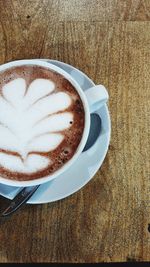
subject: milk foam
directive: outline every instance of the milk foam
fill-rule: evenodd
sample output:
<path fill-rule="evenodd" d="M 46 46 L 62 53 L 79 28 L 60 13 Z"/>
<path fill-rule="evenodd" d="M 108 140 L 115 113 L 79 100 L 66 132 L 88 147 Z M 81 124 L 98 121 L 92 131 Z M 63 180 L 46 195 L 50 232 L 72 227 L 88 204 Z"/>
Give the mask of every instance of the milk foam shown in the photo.
<path fill-rule="evenodd" d="M 64 138 L 63 131 L 69 129 L 73 120 L 73 113 L 65 111 L 72 103 L 71 96 L 64 92 L 54 92 L 55 88 L 55 84 L 51 81 L 46 79 L 34 79 L 27 90 L 26 81 L 22 78 L 18 78 L 4 85 L 2 89 L 2 94 L 0 97 L 0 166 L 8 169 L 12 171 L 20 172 L 31 173 L 44 168 L 50 164 L 51 160 L 41 155 L 34 154 L 34 152 L 48 152 L 54 150 L 60 145 Z M 9 152 L 17 152 L 20 156 L 11 155 Z"/>
<path fill-rule="evenodd" d="M 43 156 L 38 155 L 34 154 L 35 155 L 29 155 L 25 161 L 23 162 L 20 157 L 16 156 L 9 155 L 5 153 L 0 152 L 0 162 L 3 167 L 10 170 L 11 171 L 13 171 L 25 173 L 30 173 L 35 172 L 39 170 L 43 169 L 48 166 L 47 165 L 51 163 L 49 159 Z"/>

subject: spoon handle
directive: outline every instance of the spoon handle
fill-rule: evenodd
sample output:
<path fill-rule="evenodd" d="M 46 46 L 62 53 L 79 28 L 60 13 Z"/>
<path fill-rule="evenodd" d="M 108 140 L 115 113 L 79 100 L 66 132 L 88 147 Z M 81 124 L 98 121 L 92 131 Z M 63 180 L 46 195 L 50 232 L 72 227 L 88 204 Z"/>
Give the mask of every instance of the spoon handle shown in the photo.
<path fill-rule="evenodd" d="M 12 214 L 14 212 L 24 204 L 28 201 L 28 200 L 34 193 L 38 188 L 41 185 L 35 185 L 37 186 L 24 187 L 16 196 L 11 202 L 9 206 L 2 212 L 1 216 L 4 217 L 8 216 Z"/>

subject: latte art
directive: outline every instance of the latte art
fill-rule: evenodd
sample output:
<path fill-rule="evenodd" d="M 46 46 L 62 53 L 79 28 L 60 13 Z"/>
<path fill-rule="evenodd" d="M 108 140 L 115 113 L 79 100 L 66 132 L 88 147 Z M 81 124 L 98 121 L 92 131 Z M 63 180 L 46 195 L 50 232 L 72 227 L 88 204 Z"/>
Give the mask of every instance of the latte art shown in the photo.
<path fill-rule="evenodd" d="M 64 78 L 56 73 L 40 67 L 30 66 L 25 66 L 21 67 L 16 67 L 10 71 L 2 74 L 2 79 L 0 91 L 0 174 L 10 179 L 25 180 L 35 179 L 54 172 L 72 157 L 81 139 L 84 125 L 84 116 L 82 103 L 79 96 L 71 84 Z"/>
<path fill-rule="evenodd" d="M 26 83 L 24 79 L 19 78 L 10 82 L 2 88 L 2 95 L 0 98 L 0 149 L 12 152 L 17 152 L 21 157 L 15 160 L 13 155 L 8 155 L 2 152 L 0 154 L 0 164 L 7 168 L 14 170 L 12 171 L 27 172 L 32 172 L 40 168 L 40 169 L 45 167 L 50 163 L 42 156 L 34 155 L 30 155 L 31 152 L 48 152 L 57 148 L 64 138 L 63 134 L 58 132 L 70 128 L 70 121 L 73 121 L 73 114 L 70 112 L 66 112 L 54 115 L 53 114 L 68 108 L 71 104 L 71 99 L 67 93 L 57 92 L 59 93 L 51 94 L 54 90 L 55 86 L 51 81 L 44 79 L 35 79 L 30 85 L 26 93 Z M 39 156 L 43 158 L 39 165 Z M 37 166 L 32 163 L 33 161 L 37 163 Z"/>

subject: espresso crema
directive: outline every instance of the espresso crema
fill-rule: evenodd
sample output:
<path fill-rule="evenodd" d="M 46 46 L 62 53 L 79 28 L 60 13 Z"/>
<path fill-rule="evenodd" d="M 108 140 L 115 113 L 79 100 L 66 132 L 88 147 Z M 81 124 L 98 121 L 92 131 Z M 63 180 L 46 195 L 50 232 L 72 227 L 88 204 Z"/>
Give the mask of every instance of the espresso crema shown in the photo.
<path fill-rule="evenodd" d="M 84 129 L 85 115 L 83 104 L 81 99 L 78 93 L 72 84 L 68 80 L 58 73 L 47 68 L 34 65 L 23 65 L 25 66 L 14 67 L 0 73 L 0 176 L 11 180 L 26 181 L 43 177 L 52 174 L 60 168 L 73 157 L 80 143 Z"/>

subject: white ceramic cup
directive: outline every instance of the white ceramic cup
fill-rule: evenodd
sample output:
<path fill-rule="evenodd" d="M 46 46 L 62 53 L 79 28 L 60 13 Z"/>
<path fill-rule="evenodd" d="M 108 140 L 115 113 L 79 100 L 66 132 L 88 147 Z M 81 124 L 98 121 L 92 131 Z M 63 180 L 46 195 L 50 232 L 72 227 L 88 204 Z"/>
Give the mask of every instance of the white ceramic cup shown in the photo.
<path fill-rule="evenodd" d="M 74 79 L 73 77 L 66 72 L 60 68 L 50 63 L 40 60 L 31 59 L 29 60 L 22 60 L 14 61 L 4 64 L 0 66 L 0 73 L 5 70 L 16 66 L 29 65 L 35 65 L 43 67 L 47 67 L 45 68 L 55 71 L 60 74 L 64 76 L 74 87 L 79 94 L 82 101 L 84 107 L 85 117 L 85 125 L 81 140 L 79 145 L 77 149 L 72 158 L 59 169 L 52 174 L 38 179 L 34 179 L 29 181 L 20 181 L 12 180 L 1 177 L 0 178 L 0 183 L 11 186 L 22 187 L 27 186 L 31 186 L 35 185 L 42 184 L 51 180 L 58 177 L 58 176 L 66 171 L 77 159 L 82 152 L 86 143 L 89 134 L 90 126 L 90 113 L 92 113 L 99 109 L 99 108 L 107 102 L 108 98 L 108 93 L 106 89 L 103 85 L 97 85 L 91 88 L 90 88 L 84 92 L 83 91 L 79 85 Z"/>

